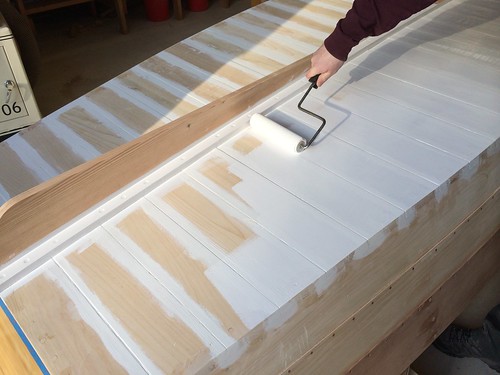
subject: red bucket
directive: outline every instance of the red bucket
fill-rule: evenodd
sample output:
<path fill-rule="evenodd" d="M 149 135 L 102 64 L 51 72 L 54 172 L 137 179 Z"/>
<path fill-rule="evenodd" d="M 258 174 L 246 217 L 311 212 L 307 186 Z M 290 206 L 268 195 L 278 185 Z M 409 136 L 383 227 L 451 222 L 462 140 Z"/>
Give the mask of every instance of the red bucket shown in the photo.
<path fill-rule="evenodd" d="M 188 5 L 190 10 L 194 12 L 198 12 L 207 10 L 209 5 L 208 0 L 188 0 Z"/>
<path fill-rule="evenodd" d="M 163 21 L 169 18 L 169 0 L 144 0 L 146 9 L 146 13 L 147 17 L 150 21 L 156 22 Z"/>

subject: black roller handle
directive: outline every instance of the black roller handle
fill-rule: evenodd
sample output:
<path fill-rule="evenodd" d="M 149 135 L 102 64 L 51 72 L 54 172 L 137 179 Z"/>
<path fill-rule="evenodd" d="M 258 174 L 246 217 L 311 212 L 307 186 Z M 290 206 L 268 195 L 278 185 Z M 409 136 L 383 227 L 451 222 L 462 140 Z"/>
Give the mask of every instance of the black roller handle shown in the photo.
<path fill-rule="evenodd" d="M 317 83 L 318 77 L 319 79 L 320 73 L 308 79 L 311 84 L 298 104 L 298 109 L 305 113 L 314 117 L 322 121 L 321 125 L 316 132 L 309 141 L 308 141 L 298 149 L 299 152 L 303 151 L 309 147 L 319 134 L 322 130 L 326 124 L 326 120 L 322 117 L 317 114 L 306 109 L 302 107 L 302 104 L 308 95 L 312 88 L 316 89 L 318 88 Z"/>

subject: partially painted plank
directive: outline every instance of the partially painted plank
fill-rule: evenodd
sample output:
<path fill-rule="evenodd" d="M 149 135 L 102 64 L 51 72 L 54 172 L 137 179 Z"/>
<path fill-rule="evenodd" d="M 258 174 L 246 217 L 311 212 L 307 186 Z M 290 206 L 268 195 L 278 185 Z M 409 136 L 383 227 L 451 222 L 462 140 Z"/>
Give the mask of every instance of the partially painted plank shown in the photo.
<path fill-rule="evenodd" d="M 40 178 L 37 173 L 24 163 L 18 154 L 7 142 L 3 142 L 0 145 L 0 160 L 3 160 L 0 164 L 0 174 L 2 177 L 1 183 L 5 192 L 11 197 L 15 196 L 20 193 L 27 190 L 43 181 L 43 178 Z"/>
<path fill-rule="evenodd" d="M 400 133 L 354 115 L 347 115 L 335 107 L 327 106 L 315 98 L 310 98 L 307 103 L 307 108 L 324 116 L 329 124 L 328 128 L 335 137 L 339 138 L 361 149 L 403 169 L 415 174 L 437 185 L 459 170 L 463 165 L 464 159 L 456 157 L 436 148 Z M 312 126 L 314 118 L 301 112 L 295 107 L 300 97 L 295 97 L 278 108 L 279 112 L 289 118 L 296 119 L 296 122 Z"/>
<path fill-rule="evenodd" d="M 265 140 L 261 135 L 249 128 L 243 131 L 232 139 L 218 148 L 306 202 L 353 231 L 368 239 L 379 231 L 381 225 L 387 225 L 403 212 L 399 208 L 315 164 L 308 161 L 299 154 L 288 154 L 284 152 L 272 142 Z M 358 220 L 360 216 L 365 217 L 363 221 Z"/>
<path fill-rule="evenodd" d="M 253 69 L 260 74 L 264 75 L 282 68 L 284 64 L 279 62 L 271 56 L 267 56 L 257 52 L 247 50 L 224 40 L 226 39 L 217 38 L 211 34 L 207 33 L 199 33 L 185 42 L 189 44 L 195 42 L 194 46 L 200 46 L 209 47 L 213 50 L 217 51 L 215 55 L 220 54 L 223 56 L 225 61 L 231 60 Z"/>
<path fill-rule="evenodd" d="M 86 95 L 86 98 L 90 100 L 107 111 L 114 117 L 123 123 L 127 127 L 140 134 L 142 134 L 152 130 L 158 127 L 166 125 L 167 122 L 136 104 L 119 95 L 117 92 L 105 87 L 98 87 Z"/>
<path fill-rule="evenodd" d="M 0 342 L 2 349 L 0 352 L 0 372 L 2 375 L 15 374 L 48 374 L 45 367 L 27 339 L 5 304 L 0 298 Z"/>
<path fill-rule="evenodd" d="M 186 97 L 176 95 L 173 91 L 148 79 L 131 69 L 121 74 L 114 79 L 113 82 L 119 82 L 119 84 L 139 94 L 139 99 L 146 103 L 151 102 L 158 104 L 158 110 L 162 112 L 163 116 L 170 118 L 177 118 L 185 115 L 200 107 L 202 103 L 195 104 L 191 101 L 187 100 Z"/>
<path fill-rule="evenodd" d="M 203 77 L 199 74 L 193 71 L 187 71 L 182 67 L 163 59 L 161 54 L 152 57 L 140 64 L 141 67 L 154 73 L 170 81 L 175 82 L 185 88 L 186 95 L 188 93 L 193 94 L 210 102 L 226 95 L 230 92 L 226 87 L 211 80 L 207 76 Z"/>
<path fill-rule="evenodd" d="M 304 44 L 314 47 L 320 46 L 323 41 L 312 33 L 309 34 L 289 26 L 286 26 L 279 22 L 270 21 L 258 16 L 255 12 L 247 11 L 249 12 L 243 12 L 235 16 L 228 19 L 227 22 L 233 22 L 234 20 L 238 20 L 238 22 L 243 22 L 248 25 L 248 28 L 252 28 L 253 30 L 257 30 L 261 29 L 266 31 L 270 35 L 276 36 L 276 38 L 284 37 L 296 40 L 301 42 Z"/>
<path fill-rule="evenodd" d="M 169 181 L 148 195 L 147 198 L 207 247 L 276 305 L 280 306 L 285 303 L 294 295 L 319 277 L 323 271 L 297 252 L 272 235 L 252 220 L 235 210 L 213 193 L 204 188 L 193 180 L 185 177 L 180 177 Z"/>
<path fill-rule="evenodd" d="M 234 207 L 257 222 L 267 230 L 324 270 L 328 270 L 355 249 L 363 245 L 365 239 L 296 197 L 220 151 L 214 150 L 204 158 L 198 161 L 186 170 L 187 173 L 225 200 Z"/>
<path fill-rule="evenodd" d="M 277 306 L 273 304 L 211 252 L 150 203 L 142 199 L 138 204 L 133 205 L 105 224 L 105 228 L 152 274 L 216 336 L 227 347 L 243 336 L 275 310 Z"/>
<path fill-rule="evenodd" d="M 61 373 L 67 371 L 71 373 L 86 373 L 141 374 L 146 372 L 126 348 L 109 329 L 93 308 L 55 264 L 51 261 L 48 265 L 30 274 L 28 278 L 3 293 L 3 297 L 10 310 L 23 329 L 26 335 L 40 356 L 50 373 Z"/>
<path fill-rule="evenodd" d="M 59 121 L 63 123 L 80 136 L 83 140 L 92 145 L 101 153 L 104 153 L 128 141 L 118 134 L 116 134 L 104 124 L 92 116 L 85 108 L 78 106 L 70 108 L 58 116 Z"/>
<path fill-rule="evenodd" d="M 155 373 L 174 373 L 184 371 L 193 372 L 214 355 L 220 352 L 223 347 L 205 327 L 190 313 L 151 275 L 126 251 L 115 241 L 100 230 L 96 230 L 57 256 L 57 261 L 78 287 L 102 314 L 107 323 L 138 357 L 148 371 Z"/>
<path fill-rule="evenodd" d="M 244 86 L 253 82 L 262 77 L 255 72 L 254 72 L 237 65 L 230 61 L 225 63 L 216 60 L 212 55 L 185 44 L 181 42 L 169 47 L 166 51 L 177 56 L 178 57 L 203 70 L 221 77 L 225 79 L 230 80 L 239 85 Z"/>
<path fill-rule="evenodd" d="M 72 168 L 84 162 L 83 158 L 76 154 L 74 152 L 69 145 L 61 141 L 51 130 L 50 121 L 42 121 L 26 129 L 22 134 L 24 140 L 37 150 L 37 153 L 58 172 L 63 172 Z"/>

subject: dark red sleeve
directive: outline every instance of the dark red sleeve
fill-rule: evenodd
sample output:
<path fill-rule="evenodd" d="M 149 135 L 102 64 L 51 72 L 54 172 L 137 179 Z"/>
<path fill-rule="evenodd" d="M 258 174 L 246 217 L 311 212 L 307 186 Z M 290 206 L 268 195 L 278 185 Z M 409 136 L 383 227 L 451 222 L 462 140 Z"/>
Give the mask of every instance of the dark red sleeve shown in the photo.
<path fill-rule="evenodd" d="M 437 0 L 354 0 L 352 8 L 347 13 L 345 17 L 338 22 L 333 32 L 324 42 L 326 49 L 335 57 L 343 61 L 347 60 L 348 55 L 353 47 L 366 37 L 380 35 L 392 29 L 401 21 L 420 11 L 434 3 Z"/>

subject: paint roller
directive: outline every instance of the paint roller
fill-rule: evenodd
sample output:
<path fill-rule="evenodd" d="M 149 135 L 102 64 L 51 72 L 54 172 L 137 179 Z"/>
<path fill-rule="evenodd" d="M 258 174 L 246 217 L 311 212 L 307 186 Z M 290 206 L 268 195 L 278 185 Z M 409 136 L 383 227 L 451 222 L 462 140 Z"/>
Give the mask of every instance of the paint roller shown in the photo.
<path fill-rule="evenodd" d="M 326 123 L 325 119 L 317 114 L 302 107 L 302 104 L 308 95 L 312 88 L 318 89 L 317 83 L 319 74 L 309 78 L 310 85 L 298 104 L 298 109 L 307 114 L 321 121 L 321 125 L 312 137 L 308 140 L 284 127 L 270 119 L 258 113 L 253 114 L 250 119 L 250 126 L 265 137 L 267 139 L 277 143 L 284 148 L 298 153 L 303 151 L 309 147 L 323 129 Z"/>

